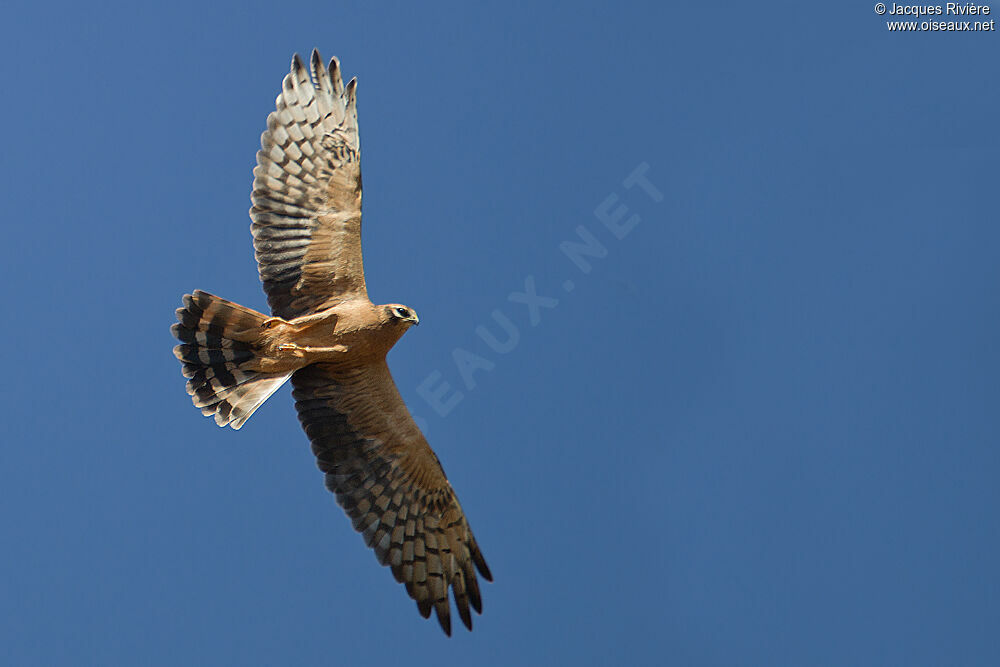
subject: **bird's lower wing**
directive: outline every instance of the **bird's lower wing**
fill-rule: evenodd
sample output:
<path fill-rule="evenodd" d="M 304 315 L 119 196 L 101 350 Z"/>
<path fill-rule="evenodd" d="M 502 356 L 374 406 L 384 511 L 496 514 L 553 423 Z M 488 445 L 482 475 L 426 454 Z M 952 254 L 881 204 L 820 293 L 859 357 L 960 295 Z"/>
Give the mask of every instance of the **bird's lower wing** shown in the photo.
<path fill-rule="evenodd" d="M 326 474 L 326 483 L 382 565 L 389 565 L 397 581 L 403 583 L 425 619 L 433 609 L 447 635 L 451 628 L 448 591 L 451 587 L 463 623 L 471 630 L 470 606 L 481 614 L 482 606 L 476 571 L 486 580 L 493 580 L 457 499 L 438 460 L 409 413 L 383 360 L 358 368 L 346 369 L 320 364 L 304 368 L 293 375 L 294 396 L 300 420 L 310 440 L 320 469 Z"/>

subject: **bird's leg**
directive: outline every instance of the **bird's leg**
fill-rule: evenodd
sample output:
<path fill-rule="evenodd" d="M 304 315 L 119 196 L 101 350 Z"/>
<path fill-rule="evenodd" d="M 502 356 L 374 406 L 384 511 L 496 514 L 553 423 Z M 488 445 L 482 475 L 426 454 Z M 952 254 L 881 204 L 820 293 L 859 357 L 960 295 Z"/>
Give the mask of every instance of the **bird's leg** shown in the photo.
<path fill-rule="evenodd" d="M 301 346 L 295 343 L 287 343 L 277 346 L 278 351 L 291 351 L 297 353 L 298 357 L 305 353 L 317 354 L 318 353 L 343 353 L 348 351 L 347 346 L 340 344 L 328 347 Z"/>
<path fill-rule="evenodd" d="M 280 352 L 291 352 L 294 357 L 301 358 L 305 356 L 305 349 L 294 343 L 285 343 L 277 346 L 277 350 Z"/>
<path fill-rule="evenodd" d="M 290 323 L 297 327 L 309 326 L 316 323 L 323 322 L 333 325 L 337 322 L 337 315 L 330 309 L 315 313 L 294 318 Z"/>
<path fill-rule="evenodd" d="M 335 325 L 337 321 L 337 315 L 328 310 L 317 313 L 298 317 L 292 320 L 288 320 L 278 317 L 272 317 L 265 319 L 260 326 L 265 329 L 270 329 L 277 325 L 282 324 L 290 326 L 297 330 L 301 330 L 312 325 L 319 323 L 325 323 L 331 326 Z"/>

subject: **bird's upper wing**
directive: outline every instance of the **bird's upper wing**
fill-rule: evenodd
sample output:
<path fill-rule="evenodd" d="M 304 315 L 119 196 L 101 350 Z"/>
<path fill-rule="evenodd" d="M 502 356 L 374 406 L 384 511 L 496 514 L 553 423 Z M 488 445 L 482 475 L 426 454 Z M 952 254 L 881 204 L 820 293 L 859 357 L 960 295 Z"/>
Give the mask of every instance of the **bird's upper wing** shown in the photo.
<path fill-rule="evenodd" d="M 319 363 L 295 372 L 292 378 L 297 411 L 322 471 L 326 473 L 326 484 L 381 563 L 390 566 L 396 579 L 404 585 L 426 619 L 433 608 L 444 631 L 450 635 L 451 624 L 448 591 L 451 586 L 460 618 L 471 629 L 470 607 L 481 613 L 482 608 L 476 570 L 488 581 L 493 580 L 458 501 L 439 462 L 405 406 L 384 360 L 349 370 Z"/>
<path fill-rule="evenodd" d="M 314 50 L 311 57 L 312 78 L 296 53 L 276 101 L 276 111 L 269 114 L 254 172 L 251 214 L 255 253 L 260 275 L 273 315 L 287 319 L 324 309 L 344 299 L 367 296 L 363 268 L 360 237 L 362 189 L 356 103 L 356 79 L 344 86 L 336 57 L 324 68 L 320 55 Z"/>

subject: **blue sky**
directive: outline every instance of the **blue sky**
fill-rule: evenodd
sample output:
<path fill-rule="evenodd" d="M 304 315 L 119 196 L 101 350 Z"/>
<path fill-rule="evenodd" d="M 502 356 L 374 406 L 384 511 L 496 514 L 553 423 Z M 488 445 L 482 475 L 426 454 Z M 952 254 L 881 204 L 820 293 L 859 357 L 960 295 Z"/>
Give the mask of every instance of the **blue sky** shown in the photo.
<path fill-rule="evenodd" d="M 997 33 L 890 33 L 870 4 L 748 3 L 505 3 L 494 11 L 460 4 L 328 3 L 165 5 L 32 3 L 8 8 L 3 33 L 5 251 L 5 433 L 0 454 L 0 641 L 12 664 L 427 665 L 994 665 L 1000 662 L 997 517 L 1000 421 L 997 191 L 1000 106 Z M 397 383 L 448 471 L 494 574 L 474 631 L 445 638 L 376 562 L 325 489 L 286 389 L 274 395 L 240 432 L 219 429 L 190 405 L 168 330 L 181 295 L 198 287 L 263 310 L 249 236 L 249 188 L 258 138 L 292 54 L 315 46 L 358 78 L 365 189 L 364 263 L 373 300 L 413 305 L 422 321 L 389 356 Z M 604 249 L 584 270 L 559 248 L 582 234 Z M 476 328 L 502 336 L 494 311 L 517 328 L 516 344 L 494 351 Z M 534 312 L 517 299 L 527 282 L 550 301 Z M 444 392 L 450 411 L 430 405 L 420 385 Z M 463 378 L 454 351 L 482 367 Z"/>

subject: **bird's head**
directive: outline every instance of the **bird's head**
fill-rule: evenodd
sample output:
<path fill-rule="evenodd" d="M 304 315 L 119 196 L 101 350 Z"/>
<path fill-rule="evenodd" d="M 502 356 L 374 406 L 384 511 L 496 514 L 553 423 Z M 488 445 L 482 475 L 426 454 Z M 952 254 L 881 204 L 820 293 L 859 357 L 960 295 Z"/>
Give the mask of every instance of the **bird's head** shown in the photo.
<path fill-rule="evenodd" d="M 419 324 L 419 319 L 415 311 L 411 308 L 407 306 L 399 304 L 389 304 L 383 307 L 388 321 L 398 326 L 402 326 L 406 330 L 411 326 Z"/>

